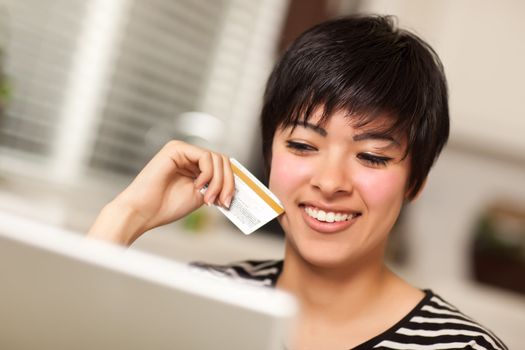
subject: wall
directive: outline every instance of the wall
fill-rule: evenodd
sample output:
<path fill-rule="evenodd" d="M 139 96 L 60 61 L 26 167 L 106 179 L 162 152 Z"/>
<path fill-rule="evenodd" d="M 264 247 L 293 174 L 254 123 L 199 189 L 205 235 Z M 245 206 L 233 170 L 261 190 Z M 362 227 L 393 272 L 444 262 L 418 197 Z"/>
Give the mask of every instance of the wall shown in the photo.
<path fill-rule="evenodd" d="M 453 125 L 452 134 L 453 139 L 466 141 L 482 149 L 495 147 L 507 154 L 522 157 L 525 150 L 525 119 L 521 101 L 525 100 L 525 91 L 522 87 L 522 83 L 525 79 L 525 41 L 523 37 L 525 26 L 522 16 L 525 11 L 525 2 L 512 0 L 494 1 L 459 0 L 429 1 L 399 0 L 388 1 L 380 0 L 363 1 L 361 11 L 397 15 L 401 26 L 414 30 L 430 43 L 436 49 L 444 64 L 450 88 L 450 105 Z"/>

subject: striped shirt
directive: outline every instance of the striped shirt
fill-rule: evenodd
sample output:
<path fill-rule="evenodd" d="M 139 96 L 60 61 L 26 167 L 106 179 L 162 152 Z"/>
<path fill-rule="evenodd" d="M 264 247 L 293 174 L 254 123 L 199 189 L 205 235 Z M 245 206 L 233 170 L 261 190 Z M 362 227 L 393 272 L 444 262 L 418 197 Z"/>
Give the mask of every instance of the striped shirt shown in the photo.
<path fill-rule="evenodd" d="M 354 348 L 354 350 L 374 349 L 383 350 L 389 349 L 406 350 L 455 349 L 494 350 L 508 350 L 501 340 L 490 331 L 463 313 L 430 290 L 424 290 L 425 296 L 409 313 L 389 329 Z M 227 276 L 261 286 L 274 287 L 283 267 L 283 260 L 255 261 L 251 260 L 224 265 L 214 265 L 202 263 L 193 263 L 192 265 L 216 274 Z"/>

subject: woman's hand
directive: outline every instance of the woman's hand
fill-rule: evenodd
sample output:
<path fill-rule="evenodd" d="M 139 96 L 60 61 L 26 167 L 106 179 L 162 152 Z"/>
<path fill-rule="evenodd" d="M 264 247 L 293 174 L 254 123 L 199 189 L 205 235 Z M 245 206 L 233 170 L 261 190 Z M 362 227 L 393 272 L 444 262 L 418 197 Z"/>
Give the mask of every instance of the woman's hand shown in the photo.
<path fill-rule="evenodd" d="M 210 205 L 216 203 L 228 208 L 234 193 L 234 179 L 229 160 L 227 156 L 209 151 L 180 141 L 170 141 L 155 155 L 129 186 L 104 208 L 88 233 L 89 237 L 95 237 L 123 244 L 129 245 L 147 230 L 178 220 L 199 207 L 205 202 Z M 199 192 L 207 183 L 208 187 L 204 196 Z"/>

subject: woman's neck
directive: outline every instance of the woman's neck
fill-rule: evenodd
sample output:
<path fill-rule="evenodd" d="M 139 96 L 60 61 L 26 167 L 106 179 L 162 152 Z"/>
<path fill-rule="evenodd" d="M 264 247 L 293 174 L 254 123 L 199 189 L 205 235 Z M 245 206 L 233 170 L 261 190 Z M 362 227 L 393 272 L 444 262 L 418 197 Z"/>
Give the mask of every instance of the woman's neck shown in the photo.
<path fill-rule="evenodd" d="M 393 275 L 383 262 L 382 251 L 376 252 L 377 256 L 368 256 L 360 261 L 350 262 L 338 268 L 325 268 L 311 265 L 287 246 L 285 257 L 285 261 L 282 273 L 277 282 L 277 287 L 288 291 L 296 296 L 304 313 L 321 314 L 330 319 L 337 320 L 348 319 L 349 315 L 357 315 L 366 310 L 373 302 L 377 300 L 391 281 Z"/>
<path fill-rule="evenodd" d="M 288 291 L 297 297 L 300 307 L 300 313 L 290 343 L 292 349 L 312 348 L 335 349 L 354 347 L 389 329 L 415 307 L 423 296 L 423 292 L 411 286 L 391 272 L 383 263 L 383 252 L 380 248 L 375 254 L 368 254 L 366 258 L 350 262 L 339 268 L 323 268 L 310 264 L 287 246 L 283 270 L 277 282 L 277 287 Z"/>

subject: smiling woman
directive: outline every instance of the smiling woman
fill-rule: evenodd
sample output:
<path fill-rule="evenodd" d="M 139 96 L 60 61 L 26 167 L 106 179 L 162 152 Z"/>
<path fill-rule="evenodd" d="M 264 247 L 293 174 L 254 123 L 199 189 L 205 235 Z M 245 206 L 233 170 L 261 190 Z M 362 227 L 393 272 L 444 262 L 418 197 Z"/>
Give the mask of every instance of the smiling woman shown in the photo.
<path fill-rule="evenodd" d="M 286 262 L 293 260 L 296 253 L 315 266 L 350 271 L 362 259 L 383 255 L 387 236 L 395 222 L 406 196 L 409 171 L 408 157 L 404 157 L 405 148 L 391 137 L 369 132 L 371 124 L 361 128 L 354 127 L 344 111 L 334 113 L 322 126 L 300 123 L 295 126 L 278 129 L 273 140 L 270 187 L 283 202 L 287 212 L 279 219 L 288 239 Z M 321 109 L 312 116 L 313 122 L 318 122 L 323 114 Z"/>
<path fill-rule="evenodd" d="M 447 141 L 449 130 L 447 89 L 442 66 L 435 52 L 417 36 L 395 27 L 391 17 L 345 17 L 318 25 L 300 36 L 289 48 L 276 66 L 268 82 L 262 114 L 263 151 L 268 171 L 270 188 L 283 203 L 286 212 L 278 218 L 286 237 L 284 261 L 247 261 L 226 266 L 198 265 L 240 279 L 286 290 L 296 296 L 301 308 L 295 331 L 287 346 L 296 349 L 507 349 L 497 337 L 431 291 L 417 288 L 395 275 L 384 263 L 385 244 L 403 204 L 414 199 L 422 189 L 430 169 Z M 90 231 L 91 236 L 129 245 L 150 228 L 179 219 L 206 202 L 228 207 L 234 192 L 232 171 L 226 156 L 173 140 L 157 154 L 123 193 L 105 207 Z M 198 190 L 207 183 L 209 188 L 203 197 Z"/>

